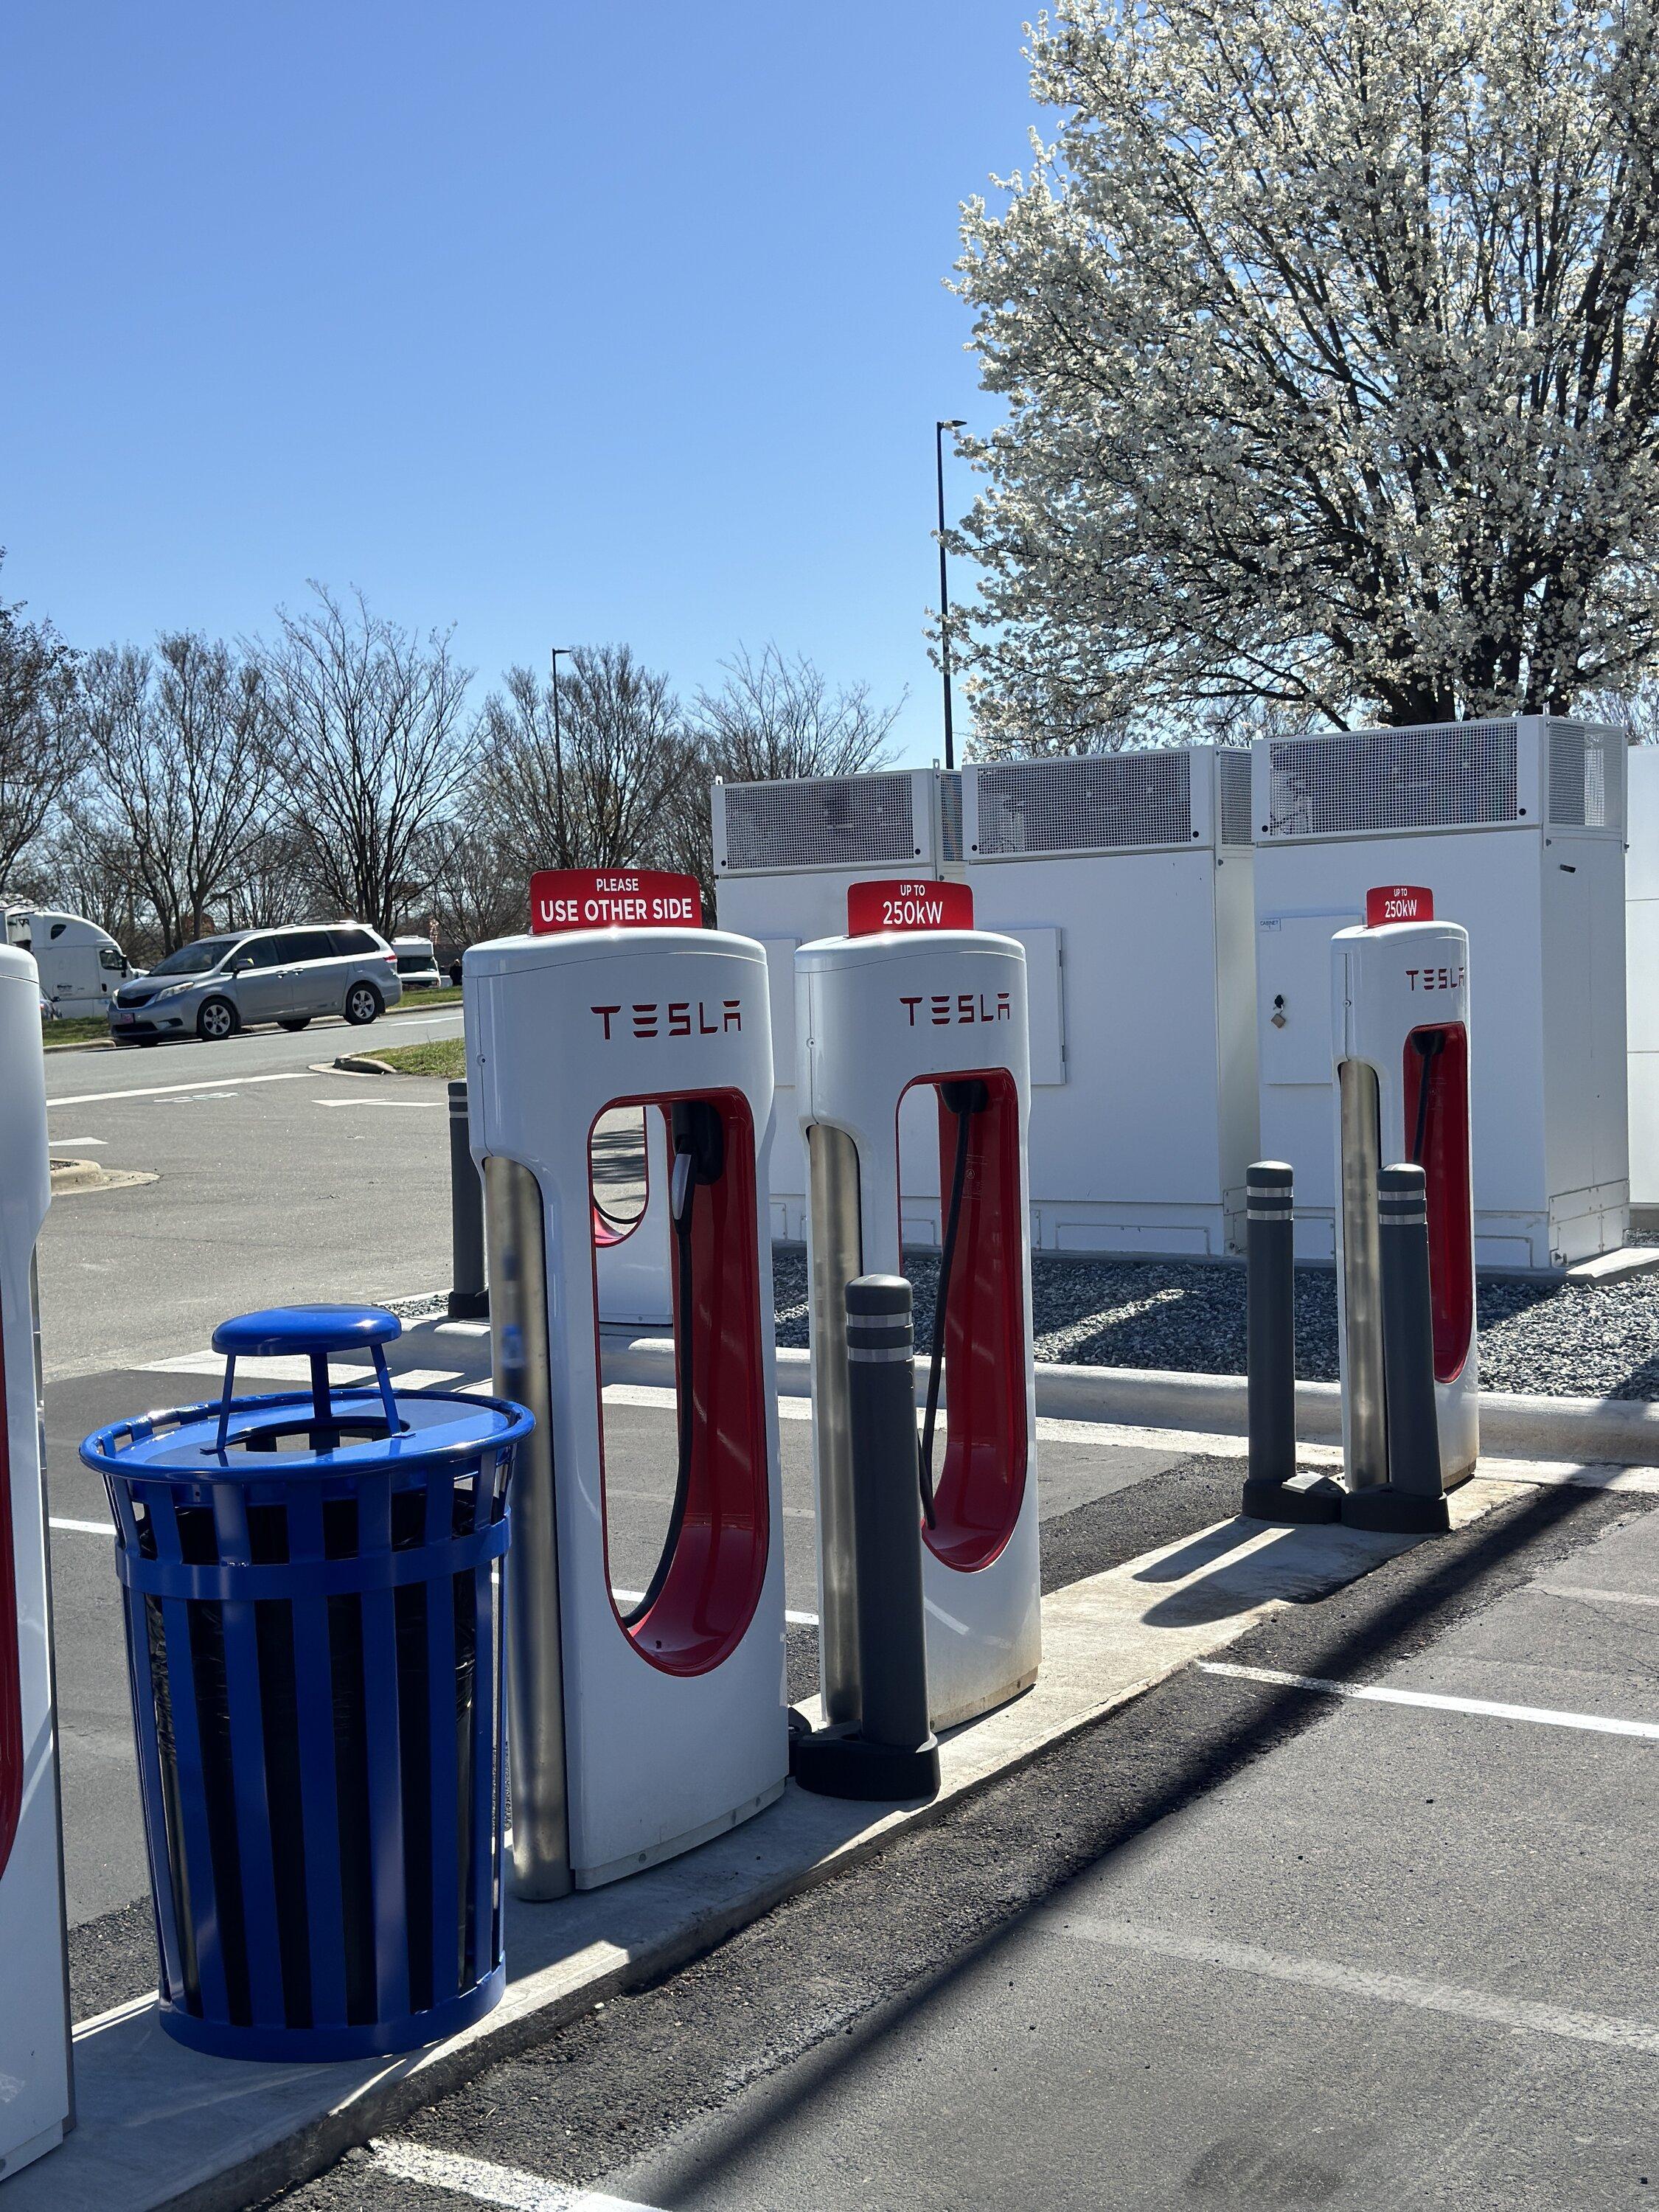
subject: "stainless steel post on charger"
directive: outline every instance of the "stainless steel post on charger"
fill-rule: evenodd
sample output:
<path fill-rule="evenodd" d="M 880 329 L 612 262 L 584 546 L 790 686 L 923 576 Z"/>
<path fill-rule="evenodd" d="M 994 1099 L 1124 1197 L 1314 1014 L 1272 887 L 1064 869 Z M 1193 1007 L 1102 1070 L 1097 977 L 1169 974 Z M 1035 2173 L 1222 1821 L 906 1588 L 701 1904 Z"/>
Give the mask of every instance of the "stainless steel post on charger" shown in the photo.
<path fill-rule="evenodd" d="M 572 1889 L 565 1753 L 564 1696 L 552 1395 L 543 1194 L 534 1173 L 520 1163 L 493 1156 L 485 1164 L 491 1279 L 496 1289 L 490 1326 L 495 1387 L 532 1411 L 536 1425 L 521 1449 L 514 1479 L 514 1535 L 503 1589 L 503 1628 L 512 1821 L 511 1888 L 520 1898 L 539 1902 L 568 1895 Z"/>
<path fill-rule="evenodd" d="M 1263 1161 L 1247 1168 L 1247 1388 L 1249 1470 L 1240 1509 L 1245 1515 L 1273 1521 L 1328 1523 L 1340 1516 L 1342 1490 L 1327 1476 L 1297 1473 L 1296 1465 L 1293 1170 L 1284 1162 Z"/>
<path fill-rule="evenodd" d="M 1379 1170 L 1376 1202 L 1387 1481 L 1353 1491 L 1345 1501 L 1343 1519 L 1350 1525 L 1397 1533 L 1439 1533 L 1451 1525 L 1443 1482 L 1437 1408 L 1425 1176 L 1420 1165 L 1398 1164 Z"/>
<path fill-rule="evenodd" d="M 452 1215 L 453 1280 L 447 1307 L 450 1318 L 482 1318 L 489 1314 L 489 1298 L 486 1286 L 483 1182 L 471 1153 L 467 1084 L 463 1080 L 448 1083 L 450 1180 Z"/>
<path fill-rule="evenodd" d="M 848 1283 L 845 1301 L 859 1690 L 859 1715 L 794 1740 L 791 1768 L 802 1788 L 860 1801 L 932 1797 L 939 1788 L 939 1750 L 929 1724 L 921 1543 L 921 1510 L 911 1288 L 902 1277 L 872 1274 Z"/>

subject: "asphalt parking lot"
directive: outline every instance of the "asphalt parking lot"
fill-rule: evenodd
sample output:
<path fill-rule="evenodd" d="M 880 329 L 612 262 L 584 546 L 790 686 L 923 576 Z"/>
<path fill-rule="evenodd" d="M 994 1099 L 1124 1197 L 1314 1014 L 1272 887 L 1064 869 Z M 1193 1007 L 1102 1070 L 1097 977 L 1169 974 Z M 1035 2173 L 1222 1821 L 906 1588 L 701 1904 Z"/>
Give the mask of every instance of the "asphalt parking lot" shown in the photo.
<path fill-rule="evenodd" d="M 1659 1802 L 1659 1622 L 1652 1613 L 1659 1532 L 1646 1499 L 1522 1489 L 1484 1522 L 1402 1556 L 1330 1599 L 1278 1612 L 1212 1667 L 1193 1666 L 856 1870 L 782 1907 L 675 1977 L 594 2010 L 277 2201 L 292 2212 L 418 2212 L 465 2202 L 572 2212 L 899 2212 L 899 2208 L 1437 2206 L 1553 2208 L 1645 2203 L 1659 2184 L 1659 1948 L 1649 1842 Z M 1135 1542 L 1149 1497 L 1176 1485 L 1201 1514 L 1214 1472 L 1195 1465 L 1083 1510 Z"/>
<path fill-rule="evenodd" d="M 314 1073 L 313 1066 L 371 1042 L 409 1043 L 460 1034 L 459 1011 L 392 1017 L 366 1031 L 322 1020 L 298 1036 L 258 1030 L 217 1045 L 192 1042 L 143 1050 L 52 1053 L 46 1060 L 52 1151 L 156 1177 L 137 1187 L 67 1194 L 53 1204 L 38 1249 L 47 1379 L 123 1369 L 204 1343 L 221 1318 L 252 1306 L 317 1297 L 396 1297 L 428 1291 L 450 1279 L 446 1094 L 442 1082 Z"/>

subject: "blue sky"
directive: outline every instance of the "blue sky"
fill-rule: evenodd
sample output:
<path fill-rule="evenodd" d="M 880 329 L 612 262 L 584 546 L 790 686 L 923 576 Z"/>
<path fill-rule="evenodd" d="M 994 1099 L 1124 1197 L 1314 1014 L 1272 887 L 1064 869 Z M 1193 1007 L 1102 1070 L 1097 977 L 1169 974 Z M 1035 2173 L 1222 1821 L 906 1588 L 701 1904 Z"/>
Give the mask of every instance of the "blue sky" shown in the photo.
<path fill-rule="evenodd" d="M 957 203 L 1024 160 L 1030 122 L 1018 0 L 860 0 L 744 8 L 722 0 L 563 0 L 556 6 L 404 0 L 14 2 L 0 24 L 0 201 L 7 208 L 7 327 L 0 350 L 0 589 L 85 645 L 186 625 L 229 635 L 260 628 L 316 575 L 411 623 L 448 624 L 483 684 L 555 643 L 625 639 L 690 692 L 737 643 L 772 640 L 907 706 L 899 727 L 904 757 L 923 762 L 939 750 L 938 683 L 921 634 L 937 593 L 931 427 L 937 415 L 986 423 L 963 307 L 940 283 L 955 256 Z"/>

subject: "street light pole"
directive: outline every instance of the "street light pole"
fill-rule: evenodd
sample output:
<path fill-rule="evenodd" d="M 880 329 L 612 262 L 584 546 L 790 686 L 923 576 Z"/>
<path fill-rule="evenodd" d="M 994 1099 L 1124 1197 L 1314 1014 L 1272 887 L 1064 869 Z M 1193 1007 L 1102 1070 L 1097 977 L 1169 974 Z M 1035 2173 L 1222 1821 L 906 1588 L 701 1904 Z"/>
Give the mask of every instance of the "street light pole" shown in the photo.
<path fill-rule="evenodd" d="M 941 629 L 941 659 L 944 709 L 944 762 L 947 772 L 955 768 L 951 647 L 946 550 L 945 540 L 945 518 L 943 468 L 943 434 L 966 427 L 963 420 L 936 421 L 936 461 Z"/>
<path fill-rule="evenodd" d="M 569 657 L 573 648 L 551 648 L 551 694 L 556 759 L 556 800 L 558 823 L 559 867 L 567 868 L 570 866 L 562 741 L 562 732 L 557 663 L 560 656 Z"/>

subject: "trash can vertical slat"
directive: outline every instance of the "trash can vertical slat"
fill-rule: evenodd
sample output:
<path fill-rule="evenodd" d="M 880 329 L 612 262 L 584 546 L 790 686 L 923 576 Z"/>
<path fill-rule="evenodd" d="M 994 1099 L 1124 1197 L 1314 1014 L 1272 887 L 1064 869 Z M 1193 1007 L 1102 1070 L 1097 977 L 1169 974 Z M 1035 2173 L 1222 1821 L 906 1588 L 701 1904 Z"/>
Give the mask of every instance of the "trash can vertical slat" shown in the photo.
<path fill-rule="evenodd" d="M 146 1850 L 151 1874 L 153 1905 L 164 1976 L 171 1988 L 185 1987 L 178 1917 L 164 1838 L 157 1838 L 149 1822 L 146 1822 Z M 155 1700 L 143 1595 L 128 1588 L 123 1591 L 126 1617 L 129 1674 L 137 1710 L 155 1711 Z M 146 1803 L 159 1806 L 164 1802 L 160 1755 L 153 1729 L 137 1732 L 141 1784 Z M 132 1548 L 137 1549 L 136 1525 L 124 1498 L 123 1531 L 131 1534 Z"/>
<path fill-rule="evenodd" d="M 348 2016 L 334 1719 L 334 1695 L 327 1600 L 297 1596 L 293 1601 L 296 1705 L 313 2027 L 345 2027 Z M 296 1486 L 287 1507 L 291 1563 L 321 1561 L 325 1550 L 321 1496 L 314 1486 Z"/>
<path fill-rule="evenodd" d="M 200 2004 L 225 2016 L 229 2011 L 222 1937 L 223 1900 L 219 1897 L 207 1818 L 206 1778 L 198 1723 L 189 1608 L 182 1600 L 162 1598 L 161 1605 L 171 1696 L 171 1711 L 184 1850 L 183 1880 L 196 1928 L 195 1954 Z M 149 1501 L 158 1562 L 169 1565 L 182 1563 L 183 1548 L 174 1498 L 170 1492 L 152 1492 Z"/>
<path fill-rule="evenodd" d="M 487 1563 L 476 1569 L 472 1579 L 476 1627 L 471 1721 L 472 1737 L 473 1835 L 479 1841 L 498 1838 L 501 1827 L 495 1768 L 499 1735 L 495 1712 L 498 1667 L 493 1632 L 491 1570 Z M 495 1943 L 495 1895 L 499 1853 L 493 1848 L 477 1850 L 473 1868 L 473 1964 L 491 1954 Z M 481 1474 L 475 1480 L 474 1513 L 484 1510 L 485 1486 Z"/>
<path fill-rule="evenodd" d="M 222 1607 L 228 1701 L 231 1730 L 231 1761 L 252 2020 L 259 2025 L 282 2026 L 285 2014 L 270 1813 L 267 1793 L 259 1655 L 252 1604 L 227 1600 Z M 251 1564 L 252 1553 L 244 1498 L 227 1486 L 217 1486 L 212 1501 L 218 1557 L 222 1562 Z"/>
<path fill-rule="evenodd" d="M 433 2002 L 439 2005 L 455 1994 L 461 1982 L 459 1871 L 456 1814 L 459 1781 L 455 1731 L 455 1682 L 453 1577 L 428 1585 L 427 1624 L 430 1759 Z M 425 1532 L 428 1547 L 447 1540 L 453 1525 L 454 1481 L 447 1469 L 430 1474 L 426 1490 Z"/>
<path fill-rule="evenodd" d="M 393 1591 L 386 1589 L 366 1591 L 360 1599 L 370 1813 L 373 1844 L 373 1904 L 377 2004 L 381 2016 L 399 2016 L 410 2008 L 404 1833 L 399 1754 L 400 1721 Z M 392 1550 L 390 1479 L 378 1475 L 363 1482 L 359 1493 L 358 1552 Z"/>

